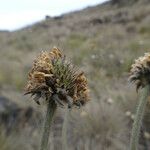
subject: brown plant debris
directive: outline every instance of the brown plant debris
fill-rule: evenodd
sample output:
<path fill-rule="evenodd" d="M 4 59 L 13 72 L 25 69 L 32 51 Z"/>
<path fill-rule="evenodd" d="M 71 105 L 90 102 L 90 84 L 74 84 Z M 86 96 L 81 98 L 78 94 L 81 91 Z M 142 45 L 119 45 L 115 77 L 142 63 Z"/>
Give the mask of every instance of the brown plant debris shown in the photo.
<path fill-rule="evenodd" d="M 40 105 L 40 99 L 41 97 L 47 100 L 52 100 L 52 96 L 55 95 L 55 101 L 59 106 L 63 106 L 67 103 L 68 107 L 72 107 L 73 105 L 77 106 L 81 106 L 85 104 L 89 99 L 89 91 L 87 83 L 87 80 L 83 72 L 78 72 L 75 68 L 71 63 L 66 60 L 66 58 L 58 48 L 54 48 L 50 51 L 42 51 L 40 54 L 35 60 L 32 68 L 28 75 L 28 80 L 27 84 L 25 88 L 26 93 L 24 94 L 32 94 L 30 95 L 35 96 L 34 99 L 38 105 L 39 103 Z"/>
<path fill-rule="evenodd" d="M 137 91 L 138 91 L 139 88 L 142 88 L 149 84 L 150 84 L 150 53 L 144 53 L 146 54 L 142 57 L 139 57 L 131 67 L 130 75 L 129 79 L 130 81 L 135 83 Z"/>

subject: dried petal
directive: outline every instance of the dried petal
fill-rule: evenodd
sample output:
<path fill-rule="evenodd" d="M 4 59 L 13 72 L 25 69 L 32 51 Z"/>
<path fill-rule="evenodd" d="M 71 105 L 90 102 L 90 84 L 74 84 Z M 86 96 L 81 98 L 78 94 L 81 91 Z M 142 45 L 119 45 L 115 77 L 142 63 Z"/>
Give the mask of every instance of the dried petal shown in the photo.
<path fill-rule="evenodd" d="M 150 53 L 144 53 L 146 54 L 142 57 L 139 57 L 131 67 L 130 75 L 129 80 L 130 82 L 134 82 L 136 86 L 137 92 L 139 88 L 142 88 L 148 84 L 150 84 Z"/>
<path fill-rule="evenodd" d="M 26 94 L 30 94 L 34 96 L 34 101 L 35 99 L 36 103 L 40 104 L 39 100 L 41 97 L 46 99 L 47 100 L 51 100 L 51 95 L 56 95 L 56 102 L 59 106 L 63 107 L 65 103 L 69 106 L 67 107 L 72 107 L 73 105 L 80 106 L 86 103 L 89 99 L 89 92 L 87 82 L 87 80 L 83 72 L 79 73 L 71 63 L 66 60 L 66 59 L 58 48 L 53 48 L 50 52 L 46 52 L 42 51 L 40 55 L 35 60 L 32 68 L 28 75 L 28 82 L 26 88 Z"/>

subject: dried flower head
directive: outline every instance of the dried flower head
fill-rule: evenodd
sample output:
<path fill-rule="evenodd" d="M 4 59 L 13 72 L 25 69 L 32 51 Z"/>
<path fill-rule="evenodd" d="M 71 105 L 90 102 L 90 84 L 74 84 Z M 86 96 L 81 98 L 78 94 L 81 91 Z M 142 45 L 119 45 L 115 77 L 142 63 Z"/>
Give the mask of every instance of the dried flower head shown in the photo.
<path fill-rule="evenodd" d="M 65 56 L 63 56 L 61 52 L 58 48 L 54 48 L 49 52 L 45 51 L 45 52 L 42 51 L 41 53 L 35 60 L 32 68 L 28 75 L 28 81 L 27 85 L 25 89 L 26 90 L 26 94 L 30 94 L 33 96 L 35 96 L 34 99 L 39 105 L 41 101 L 39 101 L 41 97 L 47 100 L 51 100 L 51 98 L 54 94 L 58 97 L 55 98 L 55 102 L 61 106 L 63 106 L 67 103 L 68 107 L 72 107 L 73 105 L 80 106 L 85 104 L 89 99 L 89 91 L 87 83 L 87 80 L 83 72 L 78 72 L 75 68 L 71 63 L 67 61 Z"/>
<path fill-rule="evenodd" d="M 144 53 L 146 54 L 142 57 L 139 57 L 132 66 L 131 68 L 129 80 L 132 82 L 135 82 L 137 91 L 138 91 L 139 88 L 142 88 L 149 84 L 150 84 L 150 53 Z"/>

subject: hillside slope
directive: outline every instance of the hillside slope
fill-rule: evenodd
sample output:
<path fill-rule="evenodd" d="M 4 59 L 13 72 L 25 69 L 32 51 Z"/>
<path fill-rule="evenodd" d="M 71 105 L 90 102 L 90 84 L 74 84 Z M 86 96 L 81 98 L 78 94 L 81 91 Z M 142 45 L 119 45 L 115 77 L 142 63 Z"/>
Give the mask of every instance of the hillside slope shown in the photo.
<path fill-rule="evenodd" d="M 80 66 L 84 64 L 88 64 L 89 68 L 95 63 L 106 71 L 106 76 L 108 74 L 113 75 L 112 71 L 116 74 L 120 76 L 123 72 L 128 71 L 131 61 L 137 56 L 141 54 L 149 48 L 149 37 L 150 31 L 149 27 L 150 17 L 150 5 L 146 3 L 138 3 L 130 6 L 118 7 L 114 5 L 107 4 L 94 7 L 88 8 L 82 11 L 70 13 L 59 17 L 51 18 L 46 19 L 41 22 L 17 31 L 13 32 L 0 32 L 0 51 L 1 61 L 0 66 L 1 70 L 0 77 L 0 83 L 17 84 L 17 86 L 22 86 L 22 77 L 25 76 L 26 71 L 29 68 L 34 57 L 37 52 L 42 50 L 49 49 L 55 45 L 59 47 L 65 51 L 73 60 L 76 64 L 80 64 Z M 112 64 L 113 66 L 105 68 L 109 63 L 104 59 L 110 57 L 114 57 L 109 60 L 113 62 Z M 100 56 L 102 63 L 98 63 L 95 58 L 93 61 L 90 57 L 94 57 L 96 53 L 96 57 Z M 113 68 L 113 71 L 109 70 L 109 69 Z M 10 77 L 9 71 L 11 71 L 11 75 Z M 124 55 L 121 53 L 124 52 Z M 19 78 L 21 81 L 18 81 Z M 16 76 L 18 73 L 18 77 Z"/>
<path fill-rule="evenodd" d="M 0 94 L 10 99 L 19 105 L 25 107 L 30 105 L 31 106 L 37 108 L 28 98 L 23 96 L 23 90 L 26 80 L 28 72 L 37 53 L 43 50 L 48 50 L 55 46 L 56 46 L 63 50 L 66 55 L 69 56 L 71 61 L 76 64 L 79 68 L 83 69 L 89 80 L 89 84 L 91 91 L 91 102 L 85 108 L 93 118 L 93 122 L 82 118 L 83 113 L 81 109 L 80 123 L 89 125 L 85 131 L 82 125 L 76 127 L 81 133 L 77 133 L 77 135 L 84 138 L 80 140 L 87 141 L 93 139 L 93 145 L 96 145 L 95 149 L 122 150 L 127 148 L 129 141 L 129 130 L 131 126 L 133 115 L 126 116 L 126 112 L 134 113 L 134 111 L 136 100 L 136 93 L 133 87 L 127 81 L 129 69 L 135 58 L 139 57 L 150 50 L 150 2 L 146 0 L 145 1 L 139 0 L 139 1 L 130 5 L 123 5 L 113 4 L 109 2 L 105 4 L 87 8 L 81 11 L 73 12 L 57 17 L 52 18 L 47 16 L 43 21 L 19 30 L 13 32 L 1 31 L 0 34 Z M 70 146 L 76 142 L 82 147 L 83 146 L 77 136 L 74 140 L 70 141 Z M 141 138 L 141 150 L 142 150 L 142 145 L 146 146 L 143 141 L 149 144 L 148 139 Z M 146 121 L 145 120 L 144 131 L 150 132 L 150 129 Z M 97 118 L 95 114 L 99 115 Z"/>

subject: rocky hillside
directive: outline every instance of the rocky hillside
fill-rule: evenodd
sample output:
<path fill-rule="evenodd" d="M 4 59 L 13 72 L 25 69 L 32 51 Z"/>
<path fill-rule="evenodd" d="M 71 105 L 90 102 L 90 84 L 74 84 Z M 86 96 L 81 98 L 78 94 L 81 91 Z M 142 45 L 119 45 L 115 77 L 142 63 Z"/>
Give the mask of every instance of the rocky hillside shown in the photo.
<path fill-rule="evenodd" d="M 150 47 L 150 4 L 149 0 L 134 0 L 130 3 L 121 2 L 118 0 L 113 0 L 98 6 L 90 7 L 83 10 L 62 15 L 63 16 L 54 17 L 46 16 L 42 21 L 19 30 L 13 32 L 5 31 L 0 31 L 0 96 L 10 100 L 13 108 L 19 108 L 24 119 L 26 110 L 30 107 L 32 111 L 41 111 L 42 108 L 38 107 L 30 100 L 31 98 L 23 96 L 23 90 L 26 80 L 28 72 L 37 53 L 43 50 L 48 50 L 54 46 L 56 46 L 63 50 L 66 55 L 69 56 L 71 61 L 81 69 L 83 69 L 89 80 L 89 84 L 91 91 L 91 102 L 84 109 L 79 111 L 79 115 L 72 111 L 72 117 L 70 115 L 71 124 L 70 122 L 69 127 L 70 131 L 68 137 L 74 135 L 73 139 L 69 141 L 70 149 L 74 149 L 72 145 L 78 145 L 78 149 L 87 149 L 86 146 L 90 149 L 94 144 L 96 150 L 100 149 L 109 150 L 122 150 L 126 149 L 129 142 L 129 132 L 134 115 L 134 111 L 137 95 L 134 88 L 127 81 L 129 69 L 135 58 L 140 56 L 149 51 Z M 141 150 L 149 146 L 149 139 L 144 137 L 145 133 L 149 134 L 150 130 L 147 121 L 145 121 L 141 138 Z M 23 142 L 19 143 L 30 149 L 36 149 L 37 143 L 33 140 L 25 146 Z M 73 117 L 73 122 L 78 119 L 79 124 L 77 124 L 75 128 L 78 131 L 74 131 L 74 126 L 76 123 L 72 123 L 72 119 Z M 0 97 L 0 116 L 1 114 L 1 107 L 4 107 L 3 102 Z M 50 140 L 54 139 L 58 142 L 54 132 Z M 24 131 L 17 131 L 16 136 L 20 136 Z M 88 118 L 88 114 L 93 118 L 92 122 Z M 38 121 L 38 117 L 34 117 L 33 122 Z M 37 138 L 38 132 L 32 134 Z M 31 122 L 29 126 L 35 127 Z M 28 117 L 25 122 L 30 122 Z M 88 124 L 88 125 L 85 130 L 84 125 Z M 0 122 L 4 121 L 0 117 Z M 12 113 L 14 109 L 10 109 Z M 4 136 L 1 137 L 5 140 Z M 24 140 L 24 137 L 20 138 Z M 82 143 L 88 143 L 85 145 Z M 63 116 L 63 111 L 61 113 Z"/>

